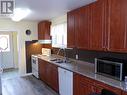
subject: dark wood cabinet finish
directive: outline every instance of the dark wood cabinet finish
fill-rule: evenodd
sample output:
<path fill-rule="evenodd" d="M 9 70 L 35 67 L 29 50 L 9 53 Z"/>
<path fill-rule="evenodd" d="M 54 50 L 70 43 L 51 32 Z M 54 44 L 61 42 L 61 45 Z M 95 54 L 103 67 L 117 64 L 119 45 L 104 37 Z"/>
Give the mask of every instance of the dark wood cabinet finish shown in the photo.
<path fill-rule="evenodd" d="M 89 31 L 90 27 L 89 28 L 90 21 L 90 17 L 89 19 L 90 15 L 90 11 L 89 13 L 90 9 L 89 6 L 87 7 L 83 7 L 75 10 L 68 13 L 67 20 L 68 20 L 67 23 L 68 26 L 67 27 L 68 32 L 67 33 L 67 41 L 68 47 L 76 47 L 80 49 L 88 49 L 89 47 L 89 33 L 90 29 Z"/>
<path fill-rule="evenodd" d="M 47 75 L 46 77 L 47 73 L 46 69 L 47 67 L 47 62 L 44 61 L 40 59 L 38 59 L 39 69 L 39 78 L 45 82 L 47 82 Z"/>
<path fill-rule="evenodd" d="M 41 59 L 38 59 L 39 67 L 39 75 L 40 79 L 50 86 L 52 88 L 57 92 L 59 92 L 58 78 L 58 67 L 55 65 L 48 63 L 48 62 Z"/>
<path fill-rule="evenodd" d="M 109 9 L 108 7 L 109 11 L 108 9 L 109 18 L 108 21 L 109 19 L 108 26 L 108 40 L 107 38 L 108 42 L 108 50 L 111 51 L 124 51 L 126 47 L 126 34 L 127 36 L 126 31 L 127 33 L 126 28 L 126 15 L 125 15 L 127 12 L 126 10 L 127 0 L 108 0 L 108 5 Z"/>
<path fill-rule="evenodd" d="M 75 46 L 75 11 L 70 11 L 72 12 L 67 13 L 67 47 L 72 48 L 76 47 Z"/>
<path fill-rule="evenodd" d="M 83 7 L 81 8 L 76 10 L 75 21 L 75 33 L 76 37 L 75 35 L 76 43 L 76 47 L 79 49 L 88 49 L 89 47 L 89 35 L 90 29 L 89 31 L 90 27 L 89 29 L 90 17 L 89 19 L 90 15 L 90 10 L 89 6 L 85 6 L 87 7 Z"/>
<path fill-rule="evenodd" d="M 107 16 L 106 12 L 107 6 L 106 8 L 107 2 L 107 0 L 98 0 L 98 1 L 90 5 L 91 11 L 90 10 L 91 14 L 91 18 L 90 29 L 91 29 L 90 34 L 90 49 L 93 50 L 105 50 L 105 46 L 106 46 L 105 42 L 106 38 L 105 31 L 106 33 L 106 14 Z"/>
<path fill-rule="evenodd" d="M 74 76 L 74 95 L 88 95 L 92 93 L 100 93 L 102 89 L 106 89 L 111 91 L 117 94 L 118 95 L 123 95 L 120 93 L 122 93 L 120 89 L 113 87 L 110 86 L 101 82 L 91 79 L 81 75 L 75 73 Z"/>
<path fill-rule="evenodd" d="M 88 95 L 95 92 L 96 91 L 94 85 L 93 86 L 93 81 L 90 79 L 87 80 L 87 79 L 77 74 L 74 74 L 74 95 Z"/>
<path fill-rule="evenodd" d="M 58 88 L 59 88 L 58 85 L 58 70 L 57 66 L 52 64 L 48 64 L 47 74 L 48 78 L 47 77 L 47 82 L 54 90 L 58 92 L 59 91 Z"/>
<path fill-rule="evenodd" d="M 96 88 L 96 92 L 101 92 L 102 89 L 106 89 L 115 93 L 118 95 L 121 95 L 122 93 L 123 92 L 119 89 L 108 85 L 98 81 L 94 81 L 96 82 L 94 83 Z"/>
<path fill-rule="evenodd" d="M 50 30 L 51 22 L 49 21 L 42 21 L 38 23 L 38 39 L 41 40 L 46 40 L 44 39 L 48 40 L 51 39 L 50 34 Z"/>
<path fill-rule="evenodd" d="M 80 49 L 89 50 L 99 50 L 103 51 L 120 52 L 127 52 L 127 12 L 126 10 L 127 0 L 99 0 L 91 4 L 77 9 L 71 12 L 75 12 L 72 15 L 70 12 L 67 14 L 71 14 L 71 15 L 68 16 L 68 33 L 73 33 L 68 35 L 68 44 L 71 42 L 72 45 Z M 72 39 L 70 35 L 74 35 L 72 37 Z M 75 39 L 75 40 L 73 39 L 74 37 Z M 74 32 L 69 32 L 72 31 Z"/>

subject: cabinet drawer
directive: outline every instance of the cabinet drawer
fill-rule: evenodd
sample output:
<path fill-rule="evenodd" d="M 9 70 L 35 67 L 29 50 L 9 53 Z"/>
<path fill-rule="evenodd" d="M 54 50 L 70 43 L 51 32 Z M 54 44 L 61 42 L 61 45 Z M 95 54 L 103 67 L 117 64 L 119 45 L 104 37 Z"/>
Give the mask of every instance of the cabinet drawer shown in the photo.
<path fill-rule="evenodd" d="M 111 91 L 117 94 L 117 95 L 121 95 L 121 93 L 122 93 L 120 89 L 113 87 L 98 81 L 95 81 L 95 85 L 97 90 L 97 92 L 101 92 L 102 89 L 106 89 Z"/>
<path fill-rule="evenodd" d="M 91 79 L 87 77 L 79 75 L 79 79 L 81 82 L 88 83 L 94 85 L 94 80 Z"/>

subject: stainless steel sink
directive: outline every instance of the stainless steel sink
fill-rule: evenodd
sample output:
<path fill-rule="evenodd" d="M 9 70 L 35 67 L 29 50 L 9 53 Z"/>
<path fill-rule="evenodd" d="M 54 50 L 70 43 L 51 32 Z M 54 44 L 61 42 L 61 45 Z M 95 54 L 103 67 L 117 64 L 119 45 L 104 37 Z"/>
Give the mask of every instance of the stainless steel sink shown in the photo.
<path fill-rule="evenodd" d="M 63 63 L 63 59 L 57 58 L 49 60 L 56 63 Z"/>
<path fill-rule="evenodd" d="M 57 58 L 49 60 L 56 63 L 61 63 L 59 64 L 64 63 L 71 63 L 73 61 L 63 59 Z"/>

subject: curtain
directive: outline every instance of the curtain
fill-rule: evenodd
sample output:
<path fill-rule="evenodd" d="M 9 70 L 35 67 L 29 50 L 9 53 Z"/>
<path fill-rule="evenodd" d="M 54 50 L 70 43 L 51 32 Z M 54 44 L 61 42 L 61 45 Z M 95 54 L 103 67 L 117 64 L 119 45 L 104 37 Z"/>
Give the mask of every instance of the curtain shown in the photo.
<path fill-rule="evenodd" d="M 52 41 L 52 46 L 54 47 L 58 47 L 65 48 L 67 45 L 67 23 L 63 23 L 61 24 L 55 25 L 51 27 L 51 31 Z"/>

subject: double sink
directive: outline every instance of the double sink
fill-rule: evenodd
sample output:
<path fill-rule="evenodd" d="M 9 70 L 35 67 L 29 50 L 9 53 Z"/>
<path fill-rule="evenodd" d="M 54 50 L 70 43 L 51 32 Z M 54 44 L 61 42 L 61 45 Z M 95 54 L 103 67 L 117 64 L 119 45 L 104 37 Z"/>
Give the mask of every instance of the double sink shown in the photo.
<path fill-rule="evenodd" d="M 61 64 L 64 63 L 72 63 L 72 61 L 66 59 L 58 58 L 53 58 L 55 59 L 51 59 L 50 61 Z"/>

